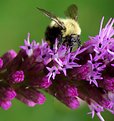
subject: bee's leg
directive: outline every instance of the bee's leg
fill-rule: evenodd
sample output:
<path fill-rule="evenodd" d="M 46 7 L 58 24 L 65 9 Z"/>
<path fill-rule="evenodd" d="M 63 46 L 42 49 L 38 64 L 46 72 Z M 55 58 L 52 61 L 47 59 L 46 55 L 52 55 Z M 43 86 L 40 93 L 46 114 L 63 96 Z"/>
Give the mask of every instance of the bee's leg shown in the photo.
<path fill-rule="evenodd" d="M 73 48 L 74 47 L 70 47 L 70 52 L 72 52 Z"/>
<path fill-rule="evenodd" d="M 81 46 L 80 35 L 77 35 L 76 42 L 79 48 Z"/>
<path fill-rule="evenodd" d="M 57 40 L 58 38 L 58 44 L 59 46 L 62 45 L 62 34 L 58 35 Z"/>
<path fill-rule="evenodd" d="M 72 34 L 69 44 L 70 48 L 70 51 L 76 50 L 78 46 L 79 48 L 81 44 L 80 38 L 80 35 L 73 36 Z"/>
<path fill-rule="evenodd" d="M 53 44 L 51 42 L 50 47 L 50 49 L 53 50 Z"/>

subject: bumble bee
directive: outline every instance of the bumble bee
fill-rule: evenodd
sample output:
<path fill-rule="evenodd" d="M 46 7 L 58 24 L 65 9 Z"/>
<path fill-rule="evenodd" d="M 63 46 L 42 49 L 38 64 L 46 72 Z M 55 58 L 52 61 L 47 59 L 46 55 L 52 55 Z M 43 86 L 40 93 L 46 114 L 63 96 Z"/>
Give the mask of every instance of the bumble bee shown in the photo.
<path fill-rule="evenodd" d="M 50 24 L 47 27 L 45 33 L 45 37 L 46 41 L 48 41 L 50 45 L 51 50 L 52 49 L 56 39 L 58 40 L 60 45 L 62 44 L 66 46 L 70 47 L 71 51 L 72 51 L 72 50 L 76 45 L 77 43 L 78 47 L 79 47 L 81 43 L 80 39 L 81 29 L 77 21 L 78 8 L 77 7 L 75 4 L 73 4 L 69 6 L 65 12 L 66 18 L 66 19 L 61 18 L 57 17 L 51 13 L 41 8 L 36 8 L 52 20 Z"/>

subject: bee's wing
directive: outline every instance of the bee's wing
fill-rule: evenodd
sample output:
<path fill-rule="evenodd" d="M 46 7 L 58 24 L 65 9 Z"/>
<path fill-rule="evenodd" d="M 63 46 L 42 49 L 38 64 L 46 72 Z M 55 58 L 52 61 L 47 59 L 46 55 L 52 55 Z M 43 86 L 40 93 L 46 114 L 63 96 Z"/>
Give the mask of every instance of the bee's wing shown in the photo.
<path fill-rule="evenodd" d="M 40 11 L 52 20 L 56 22 L 61 28 L 62 26 L 62 29 L 65 29 L 64 23 L 59 20 L 56 16 L 49 12 L 44 9 L 40 8 L 37 7 L 38 10 Z"/>
<path fill-rule="evenodd" d="M 65 12 L 65 14 L 66 16 L 75 20 L 77 20 L 78 8 L 75 4 L 71 4 L 67 9 Z"/>

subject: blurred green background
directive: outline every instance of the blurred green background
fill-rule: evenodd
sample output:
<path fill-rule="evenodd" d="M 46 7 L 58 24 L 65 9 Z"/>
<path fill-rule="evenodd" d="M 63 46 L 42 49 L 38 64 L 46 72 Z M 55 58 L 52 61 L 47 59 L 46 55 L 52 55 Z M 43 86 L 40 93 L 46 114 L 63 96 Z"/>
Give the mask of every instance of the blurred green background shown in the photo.
<path fill-rule="evenodd" d="M 0 55 L 1 55 L 5 52 L 10 49 L 15 49 L 17 52 L 19 49 L 19 45 L 23 45 L 23 41 L 26 37 L 28 32 L 32 33 L 31 34 L 31 40 L 34 39 L 40 42 L 44 35 L 45 27 L 49 24 L 50 20 L 40 13 L 36 8 L 37 6 L 53 12 L 56 16 L 64 17 L 64 12 L 67 7 L 71 4 L 73 3 L 77 4 L 77 5 L 79 9 L 79 22 L 82 29 L 82 34 L 81 39 L 83 42 L 87 40 L 89 36 L 93 36 L 97 34 L 98 34 L 100 22 L 103 15 L 105 18 L 105 23 L 107 22 L 110 17 L 114 17 L 114 0 L 59 0 L 61 1 L 57 0 L 56 1 L 52 0 L 0 0 L 0 51 Z M 0 109 L 0 121 L 33 121 L 92 121 L 91 116 L 87 115 L 87 112 L 89 112 L 87 105 L 82 105 L 79 109 L 75 110 L 71 110 L 47 94 L 46 93 L 47 100 L 45 104 L 41 106 L 37 106 L 33 108 L 28 107 L 17 100 L 13 100 L 13 106 L 7 111 Z M 114 116 L 110 113 L 106 111 L 106 112 L 102 113 L 106 121 L 114 121 Z M 95 116 L 96 117 L 92 120 L 95 121 L 99 121 L 99 119 Z"/>

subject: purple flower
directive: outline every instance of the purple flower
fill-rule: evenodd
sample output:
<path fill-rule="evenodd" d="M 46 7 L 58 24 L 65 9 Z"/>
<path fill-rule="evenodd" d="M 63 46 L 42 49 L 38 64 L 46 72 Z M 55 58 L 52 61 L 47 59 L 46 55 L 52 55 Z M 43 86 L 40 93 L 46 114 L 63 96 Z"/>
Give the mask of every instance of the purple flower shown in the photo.
<path fill-rule="evenodd" d="M 75 109 L 79 107 L 79 102 L 76 97 L 66 97 L 65 99 L 64 97 L 64 102 L 63 103 L 67 106 L 72 109 Z"/>
<path fill-rule="evenodd" d="M 0 94 L 2 94 L 1 99 L 4 100 L 10 101 L 16 97 L 16 92 L 10 87 L 0 87 Z"/>
<path fill-rule="evenodd" d="M 49 87 L 52 83 L 49 79 L 48 81 L 48 77 L 43 77 L 39 76 L 41 77 L 36 78 L 31 81 L 30 80 L 30 85 L 34 86 L 32 87 L 37 87 L 42 89 L 43 87 L 45 89 Z"/>
<path fill-rule="evenodd" d="M 10 50 L 4 54 L 1 58 L 2 60 L 1 61 L 1 65 L 3 62 L 2 68 L 0 70 L 2 71 L 7 68 L 10 64 L 10 63 L 17 55 L 17 54 L 14 50 Z"/>
<path fill-rule="evenodd" d="M 54 60 L 61 68 L 63 66 L 61 58 L 63 58 L 65 55 L 67 51 L 67 48 L 64 46 L 60 46 L 58 49 L 58 42 L 56 38 L 55 44 L 53 48 L 53 52 L 51 53 L 53 61 Z"/>
<path fill-rule="evenodd" d="M 22 95 L 20 94 L 18 94 L 16 98 L 30 107 L 34 107 L 36 104 L 36 103 L 32 101 L 29 99 L 28 99 Z"/>
<path fill-rule="evenodd" d="M 0 100 L 0 104 L 1 108 L 4 108 L 2 109 L 6 110 L 10 108 L 12 104 L 11 105 L 11 101 L 6 101 Z"/>
<path fill-rule="evenodd" d="M 24 46 L 20 46 L 21 49 L 25 50 L 28 56 L 31 56 L 33 54 L 34 48 L 35 50 L 38 46 L 38 44 L 36 43 L 37 42 L 33 40 L 31 44 L 30 41 L 30 33 L 28 33 L 28 35 L 27 40 L 24 40 L 24 44 L 26 44 Z"/>
<path fill-rule="evenodd" d="M 79 102 L 77 98 L 78 94 L 78 92 L 76 86 L 72 84 L 73 83 L 68 81 L 68 80 L 57 80 L 54 82 L 53 83 L 47 90 L 48 92 L 49 93 L 54 96 L 63 103 L 67 106 L 72 109 L 77 109 L 75 108 L 79 107 Z"/>
<path fill-rule="evenodd" d="M 67 71 L 68 69 L 72 69 L 74 67 L 79 67 L 81 66 L 73 61 L 75 60 L 72 60 L 72 57 L 70 52 L 69 54 L 68 54 L 63 58 L 62 63 L 63 66 L 59 69 L 62 71 L 63 71 L 64 75 L 67 76 Z"/>
<path fill-rule="evenodd" d="M 53 68 L 47 67 L 47 68 L 49 72 L 47 75 L 49 81 L 52 76 L 52 79 L 55 79 L 56 74 L 60 74 L 60 72 L 59 72 L 57 67 L 55 66 L 51 67 Z"/>
<path fill-rule="evenodd" d="M 91 53 L 90 55 L 90 60 L 88 60 L 88 64 L 89 63 L 91 67 L 90 66 L 91 69 L 89 75 L 86 79 L 91 82 L 90 83 L 90 84 L 93 83 L 98 87 L 97 79 L 98 80 L 99 80 L 103 79 L 102 74 L 103 73 L 99 73 L 103 71 L 106 66 L 107 65 L 102 64 L 104 63 L 98 62 L 97 62 L 93 59 Z"/>
<path fill-rule="evenodd" d="M 88 113 L 91 114 L 92 114 L 92 119 L 94 116 L 96 112 L 99 116 L 100 119 L 101 117 L 102 120 L 100 121 L 103 121 L 102 117 L 100 114 L 101 111 L 104 111 L 102 106 L 101 106 L 97 103 L 92 100 L 90 105 L 89 106 L 89 107 L 92 112 Z"/>
<path fill-rule="evenodd" d="M 11 82 L 14 83 L 19 83 L 23 81 L 24 81 L 24 72 L 22 71 L 16 71 L 16 72 L 12 74 L 12 78 Z"/>
<path fill-rule="evenodd" d="M 38 46 L 40 47 L 36 49 L 34 53 L 34 56 L 36 56 L 36 62 L 43 62 L 46 66 L 51 60 L 51 55 L 50 54 L 51 50 L 49 46 L 46 42 L 42 41 L 42 45 L 40 46 Z"/>
<path fill-rule="evenodd" d="M 45 96 L 42 93 L 36 90 L 34 88 L 25 88 L 25 87 L 22 87 L 21 90 L 18 90 L 18 93 L 17 96 L 21 97 L 19 95 L 22 95 L 23 98 L 23 100 L 26 100 L 26 99 L 29 100 L 35 103 L 35 104 L 39 104 L 40 105 L 44 103 L 46 99 Z M 21 100 L 21 98 L 19 98 Z M 31 104 L 30 102 L 29 104 Z M 18 95 L 18 94 L 20 94 Z M 29 101 L 28 102 L 29 102 Z M 25 103 L 25 102 L 24 102 Z M 28 105 L 28 104 L 27 104 Z"/>

